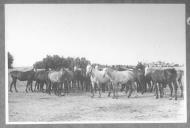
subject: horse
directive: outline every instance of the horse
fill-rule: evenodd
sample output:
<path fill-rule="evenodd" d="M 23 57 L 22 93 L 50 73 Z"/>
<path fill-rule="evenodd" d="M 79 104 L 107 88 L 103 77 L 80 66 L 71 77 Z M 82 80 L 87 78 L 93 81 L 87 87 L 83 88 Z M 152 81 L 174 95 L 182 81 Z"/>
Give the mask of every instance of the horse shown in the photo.
<path fill-rule="evenodd" d="M 81 85 L 82 89 L 83 91 L 85 87 L 85 71 L 81 68 L 79 68 L 75 66 L 74 69 L 74 73 L 75 81 L 78 86 L 78 88 L 79 90 Z"/>
<path fill-rule="evenodd" d="M 135 75 L 135 79 L 137 80 L 135 80 L 137 84 L 137 89 L 138 93 L 140 90 L 142 94 L 147 91 L 146 83 L 145 78 L 145 66 L 140 63 L 132 70 Z"/>
<path fill-rule="evenodd" d="M 48 75 L 49 71 L 45 70 L 39 70 L 41 71 L 36 71 L 34 76 L 35 82 L 36 80 L 35 87 L 34 91 L 36 91 L 37 88 L 39 92 L 40 91 L 43 91 L 43 87 L 45 83 L 46 85 L 46 92 L 50 93 L 49 87 L 50 85 L 49 81 L 50 82 L 48 78 Z"/>
<path fill-rule="evenodd" d="M 143 95 L 144 91 L 145 93 L 147 89 L 146 88 L 145 73 L 145 68 L 142 64 L 142 66 L 138 66 L 138 65 L 134 68 L 121 68 L 118 70 L 116 71 L 131 71 L 133 72 L 135 77 L 135 81 L 137 85 L 137 92 L 138 92 L 140 91 Z M 127 93 L 129 88 L 127 84 L 122 84 L 121 92 L 125 87 L 126 89 L 126 93 Z"/>
<path fill-rule="evenodd" d="M 94 96 L 95 84 L 97 85 L 99 92 L 99 97 L 101 97 L 101 90 L 102 84 L 109 84 L 110 82 L 109 78 L 107 77 L 103 77 L 104 73 L 104 71 L 100 71 L 94 68 L 90 65 L 87 65 L 86 69 L 86 73 L 87 77 L 89 74 L 92 86 L 92 97 L 91 95 L 92 99 Z M 108 96 L 110 95 L 110 91 L 108 95 Z"/>
<path fill-rule="evenodd" d="M 113 98 L 116 98 L 117 100 L 118 96 L 118 86 L 124 84 L 128 85 L 130 89 L 130 91 L 128 97 L 130 97 L 133 90 L 135 90 L 136 91 L 136 95 L 137 95 L 137 88 L 135 84 L 136 79 L 135 76 L 134 72 L 132 71 L 127 70 L 125 71 L 117 71 L 113 69 L 109 68 L 106 68 L 102 71 L 104 71 L 104 76 L 103 74 L 104 78 L 106 75 L 110 80 L 112 82 L 113 88 Z"/>
<path fill-rule="evenodd" d="M 61 93 L 63 86 L 62 86 L 65 80 L 66 71 L 62 68 L 58 71 L 49 71 L 48 75 L 48 79 L 49 79 L 52 85 L 52 87 L 54 90 L 55 95 L 56 95 L 60 96 L 61 94 Z M 50 86 L 49 89 L 51 88 Z"/>
<path fill-rule="evenodd" d="M 176 69 L 177 71 L 177 78 L 176 78 L 179 88 L 180 86 L 181 92 L 181 97 L 183 97 L 183 86 L 182 79 L 184 75 L 184 71 L 180 69 Z"/>
<path fill-rule="evenodd" d="M 75 83 L 75 79 L 74 72 L 71 70 L 67 68 L 65 69 L 66 73 L 64 79 L 65 79 L 64 83 L 64 87 L 65 93 L 69 93 L 69 91 L 72 87 L 73 89 L 73 84 Z"/>
<path fill-rule="evenodd" d="M 14 70 L 16 71 L 11 71 L 10 74 L 12 78 L 12 83 L 11 81 L 10 89 L 9 89 L 11 93 L 12 91 L 12 85 L 14 85 L 15 91 L 18 92 L 17 87 L 16 89 L 16 85 L 17 79 L 21 81 L 27 81 L 26 87 L 25 91 L 28 92 L 28 87 L 30 84 L 30 88 L 33 93 L 32 84 L 34 77 L 35 72 L 34 69 L 32 69 L 28 71 L 22 71 Z"/>
<path fill-rule="evenodd" d="M 153 69 L 150 75 L 151 77 L 152 83 L 153 81 L 153 86 L 155 87 L 156 93 L 156 99 L 158 99 L 158 89 L 159 87 L 160 94 L 160 98 L 164 97 L 163 96 L 163 88 L 165 88 L 167 84 L 169 86 L 170 90 L 170 100 L 172 97 L 173 91 L 173 87 L 174 85 L 175 96 L 175 100 L 177 100 L 177 71 L 173 68 L 156 68 L 154 69 Z"/>
<path fill-rule="evenodd" d="M 153 87 L 152 82 L 151 75 L 155 70 L 155 69 L 148 66 L 146 67 L 145 68 L 145 83 L 147 87 L 148 85 L 148 91 L 151 92 L 153 91 Z"/>

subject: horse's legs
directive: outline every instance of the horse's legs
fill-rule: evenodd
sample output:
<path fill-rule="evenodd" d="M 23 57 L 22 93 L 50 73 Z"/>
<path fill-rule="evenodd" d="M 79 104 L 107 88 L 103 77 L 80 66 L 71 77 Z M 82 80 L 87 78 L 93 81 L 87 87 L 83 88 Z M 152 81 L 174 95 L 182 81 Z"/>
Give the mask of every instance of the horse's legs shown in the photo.
<path fill-rule="evenodd" d="M 15 91 L 18 92 L 17 88 L 16 87 L 16 81 L 15 79 L 14 85 Z"/>
<path fill-rule="evenodd" d="M 66 81 L 65 84 L 65 91 L 68 95 L 69 91 L 69 81 Z"/>
<path fill-rule="evenodd" d="M 84 91 L 84 85 L 82 80 L 79 82 L 81 83 L 82 91 Z"/>
<path fill-rule="evenodd" d="M 181 96 L 183 99 L 183 88 L 182 81 L 180 79 L 179 83 L 181 91 Z"/>
<path fill-rule="evenodd" d="M 156 95 L 156 99 L 158 99 L 158 84 L 157 86 L 158 83 L 157 82 L 153 82 L 153 86 L 155 86 Z"/>
<path fill-rule="evenodd" d="M 115 97 L 115 84 L 113 84 L 113 100 Z"/>
<path fill-rule="evenodd" d="M 110 97 L 111 91 L 111 85 L 113 84 L 109 83 L 108 84 L 108 97 Z"/>
<path fill-rule="evenodd" d="M 131 85 L 125 84 L 125 93 L 127 94 L 130 88 L 129 86 Z"/>
<path fill-rule="evenodd" d="M 125 84 L 122 84 L 121 87 L 120 91 L 122 92 L 125 88 Z"/>
<path fill-rule="evenodd" d="M 33 84 L 32 86 L 33 82 L 33 81 L 30 82 L 31 86 L 31 90 L 33 93 Z"/>
<path fill-rule="evenodd" d="M 101 96 L 101 90 L 102 84 L 98 83 L 97 86 L 98 84 L 99 95 L 99 99 Z"/>
<path fill-rule="evenodd" d="M 131 83 L 127 86 L 129 86 L 129 90 L 128 99 L 131 95 L 133 90 L 132 87 Z"/>
<path fill-rule="evenodd" d="M 152 81 L 148 82 L 150 83 L 150 92 L 156 91 L 155 90 L 154 82 Z"/>
<path fill-rule="evenodd" d="M 135 97 L 138 97 L 137 89 L 137 85 L 133 82 L 131 84 L 132 88 L 135 93 Z"/>
<path fill-rule="evenodd" d="M 36 93 L 37 89 L 37 86 L 38 82 L 36 81 L 35 83 L 34 90 Z"/>
<path fill-rule="evenodd" d="M 175 100 L 177 100 L 177 87 L 178 89 L 177 82 L 175 80 L 173 83 L 175 91 Z"/>
<path fill-rule="evenodd" d="M 149 92 L 152 92 L 153 90 L 153 85 L 151 81 L 148 82 L 149 86 L 148 84 L 149 88 Z"/>
<path fill-rule="evenodd" d="M 29 81 L 27 81 L 26 90 L 25 88 L 26 93 L 28 93 L 27 88 L 28 90 Z"/>
<path fill-rule="evenodd" d="M 113 98 L 112 96 L 113 100 L 115 98 L 115 94 L 116 88 L 117 84 L 116 86 L 117 83 L 113 83 Z"/>
<path fill-rule="evenodd" d="M 119 95 L 118 96 L 119 86 L 120 86 L 122 85 L 118 83 L 116 87 L 116 99 L 118 99 Z"/>
<path fill-rule="evenodd" d="M 160 94 L 160 98 L 163 98 L 163 87 L 161 83 L 158 83 Z"/>
<path fill-rule="evenodd" d="M 167 84 L 169 85 L 170 91 L 170 98 L 172 98 L 173 94 L 173 87 L 171 83 Z"/>
<path fill-rule="evenodd" d="M 51 86 L 51 84 L 49 80 L 46 80 L 46 92 L 50 94 Z"/>
<path fill-rule="evenodd" d="M 12 86 L 16 81 L 17 80 L 13 78 L 11 84 L 10 83 L 10 87 L 9 91 L 12 92 Z"/>
<path fill-rule="evenodd" d="M 40 90 L 40 82 L 38 80 L 37 89 L 38 93 Z"/>
<path fill-rule="evenodd" d="M 92 91 L 91 89 L 92 93 L 92 96 L 91 96 L 93 99 L 94 95 L 95 84 L 96 83 L 92 82 Z"/>

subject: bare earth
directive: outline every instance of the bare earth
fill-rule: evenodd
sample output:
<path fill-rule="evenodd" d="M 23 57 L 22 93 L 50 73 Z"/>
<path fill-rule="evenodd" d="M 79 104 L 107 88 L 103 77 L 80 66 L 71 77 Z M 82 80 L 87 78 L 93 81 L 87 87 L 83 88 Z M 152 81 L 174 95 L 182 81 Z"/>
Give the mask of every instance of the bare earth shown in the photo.
<path fill-rule="evenodd" d="M 173 100 L 168 100 L 168 96 L 161 99 L 155 99 L 154 94 L 150 93 L 147 93 L 143 95 L 139 94 L 138 98 L 133 96 L 131 98 L 127 98 L 127 96 L 124 92 L 120 94 L 119 99 L 112 99 L 111 97 L 107 97 L 107 93 L 103 93 L 101 98 L 98 97 L 98 92 L 94 98 L 90 98 L 91 94 L 89 93 L 82 93 L 78 92 L 74 93 L 70 93 L 69 95 L 58 97 L 53 94 L 49 95 L 45 93 L 25 93 L 23 86 L 23 90 L 18 93 L 13 92 L 13 93 L 8 92 L 8 100 L 9 110 L 8 108 L 9 116 L 9 122 L 36 122 L 69 121 L 172 121 L 172 120 L 176 121 L 180 121 L 184 119 L 184 114 L 182 110 L 183 108 L 183 104 L 184 100 L 179 98 L 178 102 Z"/>

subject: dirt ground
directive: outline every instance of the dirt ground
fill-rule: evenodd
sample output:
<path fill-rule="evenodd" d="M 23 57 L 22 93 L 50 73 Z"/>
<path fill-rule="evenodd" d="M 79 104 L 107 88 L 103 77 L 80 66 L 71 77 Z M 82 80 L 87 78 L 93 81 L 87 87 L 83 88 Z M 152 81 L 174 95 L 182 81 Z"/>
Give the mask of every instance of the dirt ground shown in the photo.
<path fill-rule="evenodd" d="M 101 98 L 98 97 L 98 93 L 96 93 L 94 98 L 91 98 L 91 92 L 72 92 L 65 96 L 55 96 L 54 94 L 50 95 L 45 93 L 39 92 L 33 92 L 25 93 L 25 88 L 26 82 L 22 82 L 18 81 L 17 84 L 18 94 L 15 91 L 13 87 L 13 93 L 8 92 L 8 116 L 9 122 L 73 122 L 71 121 L 78 122 L 101 121 L 113 121 L 111 122 L 120 121 L 165 121 L 163 122 L 170 121 L 179 122 L 183 121 L 186 117 L 186 112 L 184 106 L 185 100 L 179 97 L 177 101 L 173 100 L 169 100 L 169 89 L 166 89 L 166 95 L 161 99 L 155 99 L 154 93 L 146 93 L 142 95 L 138 93 L 138 97 L 131 96 L 129 99 L 125 93 L 120 91 L 118 99 L 113 99 L 107 96 L 107 92 L 102 94 Z M 9 76 L 9 86 L 11 81 Z M 178 96 L 178 98 L 180 94 L 180 90 Z"/>
<path fill-rule="evenodd" d="M 147 93 L 143 95 L 139 94 L 138 98 L 133 96 L 131 98 L 127 98 L 127 96 L 124 92 L 120 94 L 119 99 L 112 99 L 111 97 L 107 97 L 107 93 L 103 93 L 101 98 L 98 97 L 98 92 L 94 98 L 90 98 L 91 94 L 89 93 L 83 93 L 79 92 L 71 93 L 65 96 L 60 96 L 60 97 L 53 95 L 55 94 L 50 95 L 45 93 L 25 93 L 23 87 L 23 90 L 17 93 L 13 92 L 14 93 L 8 92 L 8 102 L 9 122 L 41 122 L 64 121 L 109 121 L 172 121 L 172 120 L 176 121 L 180 121 L 184 119 L 183 106 L 184 100 L 179 98 L 178 101 L 172 100 L 168 100 L 167 96 L 161 99 L 155 99 L 154 94 L 150 93 Z"/>

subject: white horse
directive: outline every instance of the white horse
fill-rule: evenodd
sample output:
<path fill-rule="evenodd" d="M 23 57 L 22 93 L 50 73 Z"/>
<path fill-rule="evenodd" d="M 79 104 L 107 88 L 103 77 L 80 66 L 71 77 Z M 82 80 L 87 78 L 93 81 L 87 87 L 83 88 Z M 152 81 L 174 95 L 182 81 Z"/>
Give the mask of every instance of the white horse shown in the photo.
<path fill-rule="evenodd" d="M 86 75 L 89 75 L 90 77 L 91 82 L 92 86 L 92 97 L 94 97 L 94 94 L 95 84 L 97 84 L 99 92 L 99 97 L 101 97 L 101 90 L 102 84 L 110 84 L 110 81 L 108 77 L 103 77 L 104 73 L 103 71 L 99 71 L 96 66 L 96 68 L 94 68 L 90 65 L 87 65 L 86 70 Z M 108 85 L 108 88 L 110 88 L 110 85 Z M 110 93 L 111 92 L 109 92 L 108 97 Z"/>
<path fill-rule="evenodd" d="M 64 76 L 66 72 L 65 71 L 62 67 L 60 70 L 61 71 L 50 71 L 48 75 L 48 78 L 52 84 L 54 88 L 55 94 L 58 93 L 59 96 L 61 93 L 62 86 L 65 79 Z"/>
<path fill-rule="evenodd" d="M 118 86 L 122 86 L 120 85 L 125 84 L 129 86 L 130 90 L 128 97 L 130 97 L 133 90 L 136 92 L 136 96 L 137 94 L 137 85 L 135 83 L 135 75 L 133 71 L 128 70 L 124 71 L 120 71 L 114 70 L 110 68 L 106 68 L 103 70 L 104 74 L 103 77 L 106 77 L 107 76 L 110 80 L 112 82 L 113 88 L 113 98 L 118 98 Z"/>

